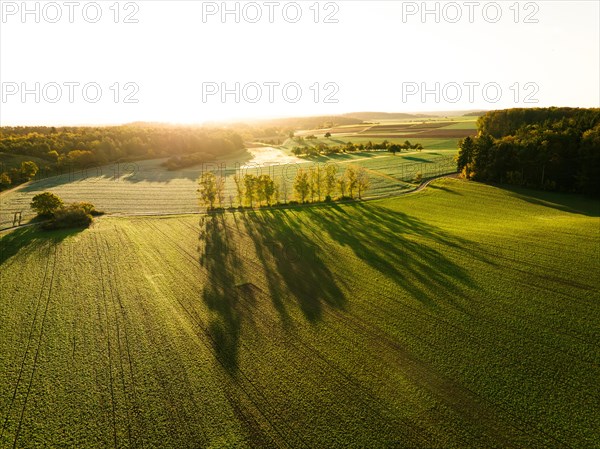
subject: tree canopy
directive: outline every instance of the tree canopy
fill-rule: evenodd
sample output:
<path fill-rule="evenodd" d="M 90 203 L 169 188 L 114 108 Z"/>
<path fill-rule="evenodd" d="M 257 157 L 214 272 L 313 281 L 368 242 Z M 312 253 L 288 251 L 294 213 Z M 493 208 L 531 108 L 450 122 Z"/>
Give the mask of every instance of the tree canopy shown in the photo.
<path fill-rule="evenodd" d="M 543 189 L 600 195 L 600 109 L 550 108 L 537 108 L 533 109 L 513 109 L 489 112 L 478 120 L 479 136 L 473 139 L 467 138 L 459 142 L 458 168 L 466 178 L 483 181 L 505 183 Z"/>
<path fill-rule="evenodd" d="M 63 206 L 63 202 L 60 197 L 50 192 L 43 192 L 43 193 L 35 195 L 32 199 L 30 206 L 39 216 L 51 216 L 59 209 Z"/>

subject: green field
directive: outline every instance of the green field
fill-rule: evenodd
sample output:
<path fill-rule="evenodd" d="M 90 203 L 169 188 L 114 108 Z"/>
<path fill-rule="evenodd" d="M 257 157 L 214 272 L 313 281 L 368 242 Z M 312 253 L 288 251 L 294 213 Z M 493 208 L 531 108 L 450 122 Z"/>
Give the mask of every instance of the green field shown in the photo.
<path fill-rule="evenodd" d="M 323 143 L 329 145 L 343 145 L 348 142 L 356 143 L 379 142 L 383 140 L 393 143 L 404 143 L 408 138 L 414 143 L 421 143 L 428 149 L 432 149 L 429 144 L 433 141 L 443 141 L 445 146 L 455 149 L 457 140 L 476 133 L 478 117 L 470 116 L 461 117 L 442 117 L 426 119 L 388 120 L 374 120 L 362 125 L 348 125 L 325 129 L 303 130 L 296 132 L 297 136 L 305 137 L 311 135 L 316 136 L 317 140 L 307 140 L 305 144 L 312 145 Z M 291 139 L 287 139 L 284 145 L 291 150 L 297 143 Z M 323 137 L 328 131 L 332 134 L 330 138 Z"/>
<path fill-rule="evenodd" d="M 4 233 L 1 240 L 0 361 L 0 447 L 365 447 L 380 448 L 553 447 L 592 448 L 600 442 L 600 280 L 600 203 L 575 196 L 504 189 L 446 178 L 413 195 L 358 203 L 216 215 L 183 215 L 175 217 L 101 217 L 86 231 L 42 233 L 30 227 Z M 156 190 L 147 191 L 138 201 L 161 201 Z M 181 178 L 163 180 L 165 185 L 180 183 Z"/>

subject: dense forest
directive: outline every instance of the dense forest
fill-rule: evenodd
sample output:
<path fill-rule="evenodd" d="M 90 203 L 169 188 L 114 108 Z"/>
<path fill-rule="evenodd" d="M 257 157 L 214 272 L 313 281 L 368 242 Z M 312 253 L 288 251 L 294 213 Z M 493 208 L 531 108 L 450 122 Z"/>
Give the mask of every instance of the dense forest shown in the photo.
<path fill-rule="evenodd" d="M 187 165 L 179 161 L 209 161 L 244 149 L 243 137 L 232 130 L 193 127 L 146 124 L 106 127 L 0 127 L 0 154 L 28 156 L 38 163 L 26 161 L 19 167 L 0 167 L 0 189 L 31 180 L 41 168 L 47 173 L 60 172 L 69 169 L 86 168 L 109 163 L 155 158 L 169 157 L 170 166 Z"/>
<path fill-rule="evenodd" d="M 458 168 L 466 178 L 482 181 L 503 183 L 550 190 L 583 193 L 600 197 L 600 109 L 552 108 L 535 108 L 533 109 L 512 109 L 488 112 L 478 120 L 479 137 L 463 139 L 459 144 Z"/>

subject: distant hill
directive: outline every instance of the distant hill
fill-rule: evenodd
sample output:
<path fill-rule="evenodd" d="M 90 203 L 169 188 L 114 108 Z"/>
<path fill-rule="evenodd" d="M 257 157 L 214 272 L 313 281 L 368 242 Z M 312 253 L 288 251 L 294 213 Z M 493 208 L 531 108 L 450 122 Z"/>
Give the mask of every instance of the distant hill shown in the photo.
<path fill-rule="evenodd" d="M 359 124 L 363 123 L 363 120 L 358 118 L 343 116 L 314 116 L 310 117 L 295 117 L 268 119 L 260 120 L 246 121 L 230 124 L 228 125 L 234 128 L 240 125 L 253 125 L 294 129 L 323 129 L 338 126 Z"/>
<path fill-rule="evenodd" d="M 417 119 L 424 118 L 434 118 L 434 115 L 421 114 L 401 113 L 377 112 L 357 112 L 344 114 L 341 116 L 345 118 L 358 119 L 364 121 L 368 121 L 380 119 L 389 120 Z"/>
<path fill-rule="evenodd" d="M 466 110 L 462 111 L 435 111 L 419 113 L 403 113 L 399 112 L 395 113 L 385 112 L 357 112 L 344 114 L 341 116 L 345 117 L 354 118 L 366 121 L 383 120 L 399 120 L 422 119 L 430 119 L 442 117 L 476 116 L 484 115 L 487 111 L 481 111 Z"/>

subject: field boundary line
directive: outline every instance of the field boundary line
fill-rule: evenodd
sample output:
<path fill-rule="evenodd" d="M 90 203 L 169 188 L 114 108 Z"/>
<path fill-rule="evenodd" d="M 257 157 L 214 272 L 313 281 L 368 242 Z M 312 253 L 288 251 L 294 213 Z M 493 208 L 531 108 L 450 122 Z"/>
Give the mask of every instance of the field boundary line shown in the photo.
<path fill-rule="evenodd" d="M 127 426 L 129 445 L 131 446 L 132 441 L 131 428 L 130 402 L 125 382 L 125 370 L 123 365 L 123 361 L 121 344 L 119 320 L 119 315 L 117 311 L 117 305 L 115 301 L 115 291 L 113 288 L 113 281 L 118 278 L 110 268 L 114 266 L 109 259 L 110 247 L 107 240 L 104 240 L 105 246 L 107 251 L 104 251 L 104 259 L 107 265 L 107 271 L 109 276 L 108 281 L 108 288 L 110 295 L 113 312 L 115 321 L 114 322 L 116 332 L 117 342 L 116 340 L 119 365 L 121 373 L 121 378 L 126 411 L 127 415 Z M 102 265 L 102 259 L 98 262 Z M 128 352 L 130 348 L 126 348 Z M 122 305 L 121 306 L 121 310 L 123 310 Z"/>

